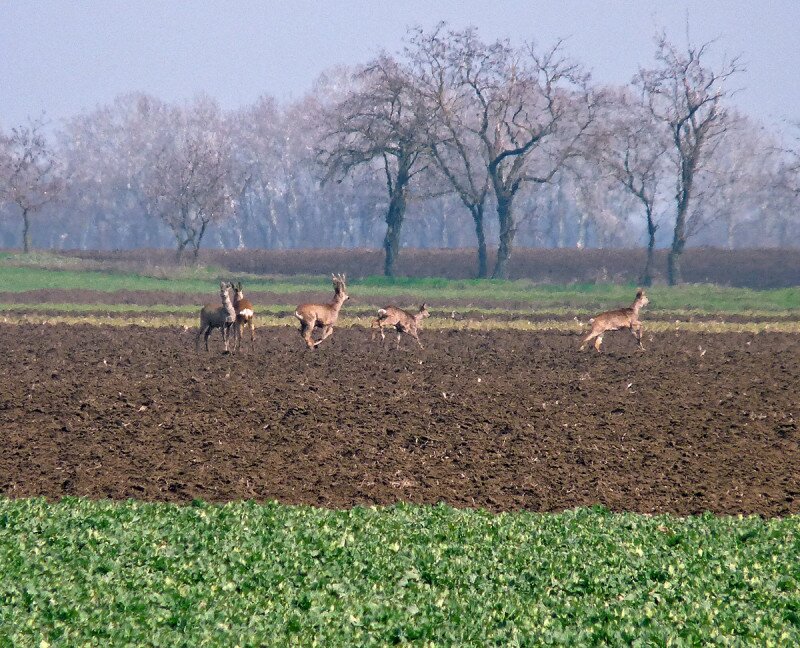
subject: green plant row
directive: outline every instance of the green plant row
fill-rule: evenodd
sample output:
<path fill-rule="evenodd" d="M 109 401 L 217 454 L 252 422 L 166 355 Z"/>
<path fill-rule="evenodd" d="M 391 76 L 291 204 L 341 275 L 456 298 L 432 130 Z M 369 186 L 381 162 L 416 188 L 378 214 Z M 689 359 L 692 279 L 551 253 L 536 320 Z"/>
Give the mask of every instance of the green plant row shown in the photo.
<path fill-rule="evenodd" d="M 53 504 L 41 499 L 0 500 L 0 646 L 148 645 L 153 646 L 361 646 L 402 644 L 451 646 L 580 645 L 797 645 L 800 640 L 800 517 L 782 519 L 650 516 L 611 513 L 599 507 L 554 514 L 512 513 L 496 515 L 481 511 L 403 505 L 342 511 L 242 502 L 221 506 L 199 503 L 187 507 L 133 502 L 116 503 L 69 498 Z"/>
<path fill-rule="evenodd" d="M 591 284 L 557 285 L 537 284 L 528 281 L 417 279 L 391 279 L 373 277 L 349 283 L 349 292 L 355 300 L 403 299 L 410 301 L 470 301 L 516 303 L 518 307 L 599 309 L 631 303 L 635 289 L 633 285 Z M 59 270 L 35 267 L 18 267 L 0 263 L 0 285 L 4 291 L 21 292 L 46 289 L 93 290 L 106 292 L 129 291 L 166 291 L 178 293 L 205 293 L 212 297 L 217 293 L 219 278 L 232 279 L 228 274 L 212 276 L 206 271 L 198 277 L 157 277 L 114 271 Z M 728 288 L 709 285 L 686 285 L 677 287 L 656 286 L 649 290 L 652 308 L 676 311 L 734 313 L 755 311 L 772 312 L 800 312 L 800 288 L 789 288 L 759 291 L 741 288 Z M 271 292 L 279 294 L 328 291 L 331 283 L 324 277 L 249 277 L 245 283 L 249 292 Z"/>

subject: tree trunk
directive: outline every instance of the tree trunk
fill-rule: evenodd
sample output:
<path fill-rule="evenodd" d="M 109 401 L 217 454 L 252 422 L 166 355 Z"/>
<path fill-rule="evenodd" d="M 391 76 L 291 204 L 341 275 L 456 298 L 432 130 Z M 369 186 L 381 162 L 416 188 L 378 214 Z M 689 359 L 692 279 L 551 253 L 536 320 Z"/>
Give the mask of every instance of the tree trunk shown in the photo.
<path fill-rule="evenodd" d="M 395 277 L 395 265 L 399 253 L 401 229 L 405 210 L 405 199 L 401 192 L 397 192 L 392 197 L 386 217 L 387 228 L 383 244 L 385 253 L 384 275 L 387 277 Z"/>
<path fill-rule="evenodd" d="M 686 209 L 680 209 L 677 216 L 672 245 L 668 257 L 668 279 L 669 285 L 673 286 L 682 282 L 682 276 L 680 258 L 686 243 Z"/>
<path fill-rule="evenodd" d="M 680 257 L 685 247 L 687 238 L 686 231 L 686 218 L 688 209 L 688 192 L 685 192 L 686 200 L 680 201 L 673 235 L 673 240 L 668 258 L 668 279 L 669 285 L 673 286 L 682 282 L 682 277 L 680 261 Z"/>
<path fill-rule="evenodd" d="M 401 230 L 406 207 L 406 191 L 409 180 L 409 170 L 407 161 L 400 158 L 397 175 L 393 183 L 389 184 L 389 204 L 386 216 L 387 229 L 383 245 L 385 253 L 384 276 L 394 278 L 396 261 L 399 254 Z"/>
<path fill-rule="evenodd" d="M 653 281 L 654 253 L 656 238 L 655 239 L 658 226 L 653 220 L 651 209 L 647 209 L 648 243 L 646 263 L 641 280 L 641 284 L 646 287 L 651 286 Z"/>
<path fill-rule="evenodd" d="M 484 216 L 483 211 L 483 205 L 474 205 L 471 209 L 472 214 L 475 225 L 475 229 L 477 240 L 477 249 L 478 267 L 477 278 L 483 279 L 488 277 L 488 264 L 486 239 L 483 220 Z"/>
<path fill-rule="evenodd" d="M 199 257 L 199 250 L 207 227 L 209 222 L 208 220 L 203 219 L 199 232 L 196 235 L 191 241 L 193 248 L 193 263 L 197 264 Z"/>
<path fill-rule="evenodd" d="M 182 241 L 179 239 L 177 240 L 176 257 L 176 263 L 180 264 L 182 260 L 184 251 L 189 241 Z"/>
<path fill-rule="evenodd" d="M 29 209 L 24 208 L 22 212 L 23 222 L 23 250 L 26 254 L 30 252 L 31 246 L 30 226 Z"/>
<path fill-rule="evenodd" d="M 511 255 L 515 230 L 512 206 L 512 200 L 513 196 L 506 196 L 498 198 L 497 210 L 500 229 L 500 239 L 497 258 L 492 277 L 496 279 L 504 279 L 508 278 L 508 265 Z"/>

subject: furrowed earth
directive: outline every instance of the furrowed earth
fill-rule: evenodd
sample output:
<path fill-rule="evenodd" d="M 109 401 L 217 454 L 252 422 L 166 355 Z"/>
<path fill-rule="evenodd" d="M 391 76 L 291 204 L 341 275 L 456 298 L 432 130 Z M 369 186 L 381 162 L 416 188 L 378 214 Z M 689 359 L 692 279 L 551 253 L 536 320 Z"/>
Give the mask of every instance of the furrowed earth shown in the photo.
<path fill-rule="evenodd" d="M 468 331 L 428 330 L 422 332 L 423 351 L 405 337 L 401 351 L 370 341 L 370 331 L 358 326 L 340 329 L 316 351 L 305 350 L 297 330 L 284 327 L 258 329 L 254 345 L 246 335 L 242 352 L 223 354 L 218 330 L 210 339 L 211 352 L 195 351 L 193 329 L 79 325 L 0 325 L 0 349 L 4 371 L 0 373 L 0 492 L 11 497 L 76 495 L 97 498 L 220 502 L 239 499 L 274 500 L 332 507 L 413 502 L 508 510 L 556 511 L 599 503 L 618 511 L 782 515 L 800 513 L 800 437 L 797 424 L 800 377 L 800 337 L 790 334 L 648 333 L 645 320 L 645 352 L 638 351 L 630 332 L 605 335 L 606 353 L 578 352 L 579 335 L 569 332 Z"/>

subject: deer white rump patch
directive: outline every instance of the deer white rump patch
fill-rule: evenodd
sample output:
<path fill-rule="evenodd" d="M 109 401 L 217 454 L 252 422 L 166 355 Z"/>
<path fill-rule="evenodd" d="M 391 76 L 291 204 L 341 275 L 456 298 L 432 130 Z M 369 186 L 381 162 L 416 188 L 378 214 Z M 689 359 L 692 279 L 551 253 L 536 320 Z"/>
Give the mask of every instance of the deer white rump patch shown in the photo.
<path fill-rule="evenodd" d="M 380 309 L 378 309 L 378 315 L 381 317 L 383 317 L 387 315 L 387 310 L 382 308 Z"/>
<path fill-rule="evenodd" d="M 254 311 L 251 309 L 246 309 L 248 308 L 240 310 L 238 314 L 248 318 L 252 317 L 254 315 Z"/>

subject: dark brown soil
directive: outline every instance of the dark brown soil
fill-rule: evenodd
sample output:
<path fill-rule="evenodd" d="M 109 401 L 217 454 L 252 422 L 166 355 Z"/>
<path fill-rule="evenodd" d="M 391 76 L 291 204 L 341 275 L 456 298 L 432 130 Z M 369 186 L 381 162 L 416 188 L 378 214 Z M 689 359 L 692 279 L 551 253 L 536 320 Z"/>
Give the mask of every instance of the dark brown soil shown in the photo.
<path fill-rule="evenodd" d="M 598 503 L 618 511 L 783 515 L 800 512 L 800 337 L 791 335 L 706 335 L 683 333 L 645 338 L 647 352 L 637 352 L 632 336 L 622 333 L 606 336 L 607 353 L 578 352 L 576 335 L 501 332 L 424 331 L 425 349 L 393 350 L 372 345 L 365 329 L 338 330 L 317 352 L 305 351 L 296 330 L 261 329 L 255 345 L 238 354 L 223 355 L 217 332 L 211 353 L 195 352 L 193 332 L 105 327 L 0 325 L 0 492 L 12 497 L 73 495 L 187 502 L 195 498 L 216 501 L 246 498 L 339 507 L 411 501 L 506 510 L 523 508 L 548 512 Z"/>

